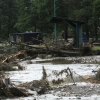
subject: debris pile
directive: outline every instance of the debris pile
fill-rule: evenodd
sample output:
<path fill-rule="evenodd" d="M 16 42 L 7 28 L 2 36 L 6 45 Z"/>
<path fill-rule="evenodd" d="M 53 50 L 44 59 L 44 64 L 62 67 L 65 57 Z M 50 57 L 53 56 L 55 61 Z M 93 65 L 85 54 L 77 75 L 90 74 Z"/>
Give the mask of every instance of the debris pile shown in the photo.
<path fill-rule="evenodd" d="M 9 97 L 16 97 L 17 96 L 18 97 L 25 96 L 25 97 L 29 95 L 24 92 L 27 90 L 22 91 L 21 89 L 17 87 L 13 84 L 12 83 L 10 79 L 11 78 L 5 78 L 3 74 L 0 74 L 0 96 Z"/>
<path fill-rule="evenodd" d="M 19 85 L 19 87 L 24 87 L 33 91 L 35 91 L 39 94 L 43 94 L 50 88 L 49 83 L 46 78 L 47 78 L 47 74 L 45 69 L 44 66 L 42 67 L 43 73 L 42 71 L 43 75 L 41 79 L 42 80 L 34 80 L 34 81 L 22 84 Z"/>
<path fill-rule="evenodd" d="M 26 83 L 20 84 L 19 87 L 24 87 L 33 91 L 35 91 L 39 94 L 44 94 L 49 88 L 49 83 L 47 81 L 39 80 L 34 80 L 34 81 Z"/>

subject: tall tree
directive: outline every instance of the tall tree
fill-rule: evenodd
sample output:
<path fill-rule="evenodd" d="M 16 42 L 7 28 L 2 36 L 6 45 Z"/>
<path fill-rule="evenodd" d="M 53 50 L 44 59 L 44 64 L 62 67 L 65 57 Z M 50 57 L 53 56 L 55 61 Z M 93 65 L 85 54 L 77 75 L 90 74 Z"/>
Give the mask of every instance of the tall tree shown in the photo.
<path fill-rule="evenodd" d="M 68 16 L 68 6 L 65 2 L 64 0 L 58 0 L 56 6 L 57 4 L 57 17 L 66 18 L 67 20 Z M 58 27 L 58 31 L 62 33 L 63 36 L 64 34 L 64 39 L 67 40 L 68 38 L 68 25 L 66 23 L 57 24 L 60 25 Z M 64 33 L 63 35 L 62 31 L 63 29 Z"/>
<path fill-rule="evenodd" d="M 18 20 L 15 26 L 16 27 L 21 31 L 19 32 L 27 31 L 31 31 L 31 28 L 34 26 L 31 26 L 31 18 L 33 11 L 34 6 L 32 4 L 32 0 L 17 0 L 19 10 L 18 11 Z"/>
<path fill-rule="evenodd" d="M 14 32 L 16 29 L 14 27 L 15 24 L 17 19 L 17 5 L 16 0 L 0 0 L 0 34 L 1 32 L 0 36 L 4 38 L 8 37 L 10 33 Z"/>
<path fill-rule="evenodd" d="M 97 41 L 98 39 L 98 30 L 100 30 L 99 26 L 100 28 L 100 0 L 94 0 L 93 5 L 93 12 L 94 18 L 93 16 L 94 20 L 94 27 L 95 37 Z"/>
<path fill-rule="evenodd" d="M 19 5 L 19 14 L 18 21 L 16 25 L 17 28 L 19 28 L 19 30 L 24 31 L 26 28 L 28 31 L 28 28 L 36 27 L 35 29 L 35 31 L 37 27 L 37 30 L 47 32 L 52 32 L 53 30 L 53 24 L 51 24 L 49 23 L 51 19 L 54 15 L 53 16 L 54 12 L 54 0 L 40 0 L 42 1 L 38 0 L 17 0 Z M 65 17 L 66 13 L 65 14 L 64 4 L 63 0 L 57 0 L 56 3 L 56 4 L 58 8 L 56 11 L 58 17 Z"/>
<path fill-rule="evenodd" d="M 100 0 L 94 0 L 93 4 L 94 6 L 93 5 L 94 10 L 94 14 L 96 14 L 96 16 L 100 17 Z"/>

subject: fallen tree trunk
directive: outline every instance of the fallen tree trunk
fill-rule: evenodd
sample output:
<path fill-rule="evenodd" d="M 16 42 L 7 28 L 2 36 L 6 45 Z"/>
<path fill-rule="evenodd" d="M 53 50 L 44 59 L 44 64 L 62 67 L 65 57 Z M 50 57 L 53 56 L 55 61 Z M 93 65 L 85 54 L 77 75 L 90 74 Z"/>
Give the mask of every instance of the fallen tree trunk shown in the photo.
<path fill-rule="evenodd" d="M 52 48 L 54 47 L 49 48 L 46 46 L 47 47 L 43 46 L 40 46 L 36 45 L 38 46 L 34 45 L 30 45 L 23 43 L 18 43 L 12 42 L 12 44 L 20 45 L 21 47 L 21 45 L 24 46 L 28 47 L 30 48 L 26 50 L 27 55 L 28 54 L 32 54 L 30 55 L 35 54 L 56 54 L 62 56 L 60 55 L 71 56 L 78 56 L 80 54 L 78 50 L 76 53 L 73 49 L 73 51 L 69 50 L 64 50 L 56 48 L 58 47 Z"/>
<path fill-rule="evenodd" d="M 27 50 L 26 53 L 37 54 L 52 54 L 63 55 L 67 56 L 65 55 L 72 56 L 77 56 L 81 54 L 79 52 L 69 51 L 65 50 L 67 51 L 61 50 L 56 51 L 58 50 L 52 50 L 48 49 L 50 50 L 42 49 L 44 50 L 40 50 L 30 49 L 32 50 Z"/>
<path fill-rule="evenodd" d="M 39 49 L 44 48 L 49 48 L 46 46 L 42 47 L 44 46 L 42 46 L 30 45 L 23 43 L 17 43 L 19 42 L 15 43 L 17 42 L 12 42 L 12 44 L 16 45 L 25 46 L 31 48 Z"/>

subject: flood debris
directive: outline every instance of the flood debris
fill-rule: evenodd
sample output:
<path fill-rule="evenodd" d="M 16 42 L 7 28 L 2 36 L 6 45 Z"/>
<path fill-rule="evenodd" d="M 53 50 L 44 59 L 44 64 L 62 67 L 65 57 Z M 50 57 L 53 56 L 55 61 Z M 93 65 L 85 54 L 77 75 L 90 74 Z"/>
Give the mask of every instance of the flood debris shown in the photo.
<path fill-rule="evenodd" d="M 69 43 L 67 44 L 66 42 L 62 41 L 63 42 L 59 41 L 61 42 L 58 41 L 57 43 L 54 42 L 53 44 L 53 42 L 49 44 L 45 43 L 44 41 L 43 44 L 39 45 L 30 45 L 26 43 L 13 43 L 13 42 L 9 44 L 9 48 L 13 50 L 13 48 L 15 48 L 17 49 L 13 52 L 9 54 L 9 51 L 6 51 L 6 54 L 4 51 L 4 54 L 0 54 L 0 64 L 2 65 L 4 63 L 10 64 L 10 68 L 11 68 L 12 64 L 12 63 L 14 64 L 13 62 L 17 61 L 17 59 L 25 60 L 28 59 L 28 60 L 33 59 L 40 55 L 42 55 L 41 58 L 45 58 L 48 56 L 46 55 L 51 55 L 52 58 L 53 56 L 60 57 L 75 56 L 92 55 L 93 53 L 92 54 L 92 49 L 91 47 L 87 45 L 80 49 L 76 48 L 74 48 L 72 44 L 74 43 Z M 19 66 L 17 62 L 15 65 L 15 66 L 17 65 L 19 69 L 17 70 L 23 70 L 24 68 L 23 69 L 20 65 Z M 6 70 L 5 67 L 4 68 L 0 67 L 1 69 Z M 16 69 L 14 69 L 12 67 L 12 70 L 14 70 Z M 8 68 L 7 70 L 11 70 Z M 48 46 L 49 45 L 51 46 Z M 88 53 L 90 54 L 87 54 Z"/>
<path fill-rule="evenodd" d="M 17 64 L 9 63 L 4 62 L 6 63 L 0 63 L 0 71 L 12 71 L 17 70 L 12 66 Z"/>
<path fill-rule="evenodd" d="M 96 83 L 100 83 L 100 69 L 96 70 L 98 71 L 94 71 L 95 76 L 94 79 L 96 82 Z"/>
<path fill-rule="evenodd" d="M 18 51 L 17 53 L 11 54 L 9 55 L 9 54 L 0 54 L 0 71 L 14 71 L 14 70 L 23 70 L 25 68 L 21 66 L 18 63 L 20 60 L 21 59 L 26 56 L 26 54 L 24 50 L 21 51 Z M 18 69 L 14 68 L 14 66 L 17 66 L 18 67 Z M 19 59 L 19 60 L 18 59 Z"/>
<path fill-rule="evenodd" d="M 31 82 L 27 82 L 19 85 L 19 87 L 24 87 L 33 91 L 35 91 L 39 94 L 44 94 L 50 87 L 48 80 L 45 78 L 47 78 L 47 74 L 45 69 L 44 66 L 42 67 L 43 73 L 42 71 L 43 75 L 41 79 L 42 80 L 34 80 Z"/>
<path fill-rule="evenodd" d="M 47 42 L 45 43 L 44 41 L 42 45 L 29 45 L 26 43 L 18 43 L 12 42 L 13 45 L 17 45 L 18 46 L 20 50 L 24 50 L 22 49 L 26 50 L 27 54 L 28 54 L 30 55 L 30 53 L 32 57 L 38 56 L 35 54 L 51 54 L 57 56 L 61 56 L 59 57 L 64 56 L 64 57 L 67 56 L 78 56 L 79 55 L 79 51 L 77 48 L 77 52 L 74 48 L 74 50 L 72 49 L 73 47 L 71 43 L 70 44 L 70 49 L 68 44 L 67 46 L 67 43 L 62 41 L 54 42 L 55 41 L 51 42 L 53 43 L 47 44 Z M 25 47 L 28 49 L 22 48 L 20 47 Z"/>
<path fill-rule="evenodd" d="M 25 68 L 25 67 L 17 63 L 19 62 L 14 62 L 18 60 L 16 59 L 23 59 L 23 60 L 35 58 L 39 55 L 37 54 L 43 54 L 47 55 L 48 54 L 52 54 L 50 55 L 56 54 L 56 56 L 60 56 L 67 55 L 67 56 L 71 54 L 72 55 L 76 55 L 80 56 L 79 51 L 74 48 L 69 51 L 68 50 L 68 49 L 63 47 L 57 48 L 57 47 L 55 44 L 55 49 L 54 47 L 50 48 L 48 47 L 44 48 L 44 47 L 31 46 L 27 45 L 22 45 L 29 47 L 28 49 L 17 51 L 16 53 L 8 55 L 6 54 L 5 56 L 3 55 L 0 56 L 0 69 L 6 71 L 10 70 L 14 70 L 15 69 L 10 69 L 13 63 L 14 63 L 18 66 L 18 70 L 24 70 Z M 27 90 L 36 91 L 37 94 L 43 94 L 51 92 L 51 87 L 47 79 L 48 76 L 47 75 L 45 67 L 44 66 L 42 67 L 43 71 L 43 75 L 41 79 L 42 80 L 36 80 L 29 82 L 18 85 L 20 86 L 15 86 L 15 84 L 12 84 L 10 78 L 5 78 L 2 74 L 0 77 L 0 96 L 13 97 L 22 97 L 22 96 L 26 97 L 33 94 L 28 92 Z M 60 96 L 66 96 L 71 95 L 71 96 L 75 95 L 76 96 L 83 95 L 81 96 L 86 95 L 86 96 L 94 93 L 95 89 L 93 86 L 93 91 L 91 94 L 90 90 L 91 88 L 90 86 L 88 87 L 83 86 L 81 87 L 74 85 L 76 84 L 74 79 L 73 74 L 69 68 L 62 70 L 59 72 L 54 72 L 55 75 L 58 76 L 62 75 L 63 73 L 66 74 L 66 77 L 70 77 L 71 81 L 73 82 L 74 86 L 69 86 L 71 87 L 66 86 L 61 88 L 55 88 L 55 91 L 53 88 L 54 94 L 59 91 L 62 91 L 57 95 Z M 52 80 L 53 85 L 58 86 L 62 83 L 66 82 L 65 81 L 63 78 L 59 78 L 56 80 Z M 88 51 L 89 54 L 91 50 L 91 54 L 88 55 L 92 55 L 92 53 L 91 48 L 85 47 L 82 52 L 83 54 L 81 55 L 86 55 L 87 51 Z M 94 80 L 97 84 L 98 80 L 96 79 L 93 79 L 89 76 L 90 77 L 86 78 L 87 81 L 92 83 Z M 100 71 L 97 72 L 98 79 L 100 78 Z M 81 62 L 78 60 L 74 60 L 75 64 L 77 62 Z M 87 95 L 83 93 L 87 90 Z M 31 61 L 27 63 L 29 63 L 29 64 L 33 64 L 32 63 Z M 71 63 L 74 61 L 68 61 Z M 73 52 L 73 50 L 75 51 L 77 52 Z M 20 45 L 19 43 L 17 46 Z M 87 61 L 83 62 L 86 63 L 86 62 Z M 99 94 L 99 92 L 96 93 Z M 56 47 L 57 49 L 55 50 Z M 62 61 L 64 61 L 63 59 Z M 80 99 L 79 97 L 78 99 Z M 66 60 L 65 61 L 66 63 Z"/>
<path fill-rule="evenodd" d="M 19 85 L 19 87 L 24 87 L 33 91 L 35 91 L 39 94 L 43 94 L 47 91 L 49 87 L 49 83 L 47 81 L 41 80 L 35 80 L 31 82 L 27 82 Z"/>
<path fill-rule="evenodd" d="M 81 56 L 86 56 L 93 55 L 93 52 L 91 47 L 89 43 L 88 45 L 84 45 L 80 50 L 81 50 L 80 53 Z"/>
<path fill-rule="evenodd" d="M 63 79 L 59 79 L 58 77 L 58 80 L 54 80 L 54 78 L 52 81 L 53 85 L 57 85 L 63 83 L 65 81 Z"/>
<path fill-rule="evenodd" d="M 88 81 L 87 82 L 93 83 L 100 84 L 100 69 L 96 70 L 92 69 L 92 73 L 95 74 L 91 76 L 87 76 L 84 78 Z"/>
<path fill-rule="evenodd" d="M 4 78 L 6 77 L 2 74 L 0 74 L 0 96 L 3 97 L 3 96 L 8 97 L 17 97 L 15 96 L 19 97 L 23 96 L 27 97 L 29 95 L 24 92 L 27 90 L 22 91 L 21 89 L 17 87 L 13 84 L 12 83 L 10 79 L 11 78 Z"/>
<path fill-rule="evenodd" d="M 4 59 L 1 63 L 8 62 L 13 59 L 13 60 L 16 59 L 17 56 L 20 56 L 25 55 L 25 51 L 20 51 L 14 54 L 10 55 Z"/>
<path fill-rule="evenodd" d="M 100 68 L 97 72 L 97 78 L 99 78 L 100 80 Z"/>
<path fill-rule="evenodd" d="M 66 69 L 62 70 L 59 72 L 53 71 L 53 74 L 57 76 L 56 77 L 61 75 L 61 77 L 63 73 L 66 74 L 66 77 L 70 77 L 72 79 L 73 85 L 77 85 L 76 84 L 74 80 L 74 78 L 72 72 L 69 67 Z M 59 79 L 58 77 L 58 80 L 52 80 L 52 83 L 55 84 L 60 84 L 64 82 L 64 79 Z"/>

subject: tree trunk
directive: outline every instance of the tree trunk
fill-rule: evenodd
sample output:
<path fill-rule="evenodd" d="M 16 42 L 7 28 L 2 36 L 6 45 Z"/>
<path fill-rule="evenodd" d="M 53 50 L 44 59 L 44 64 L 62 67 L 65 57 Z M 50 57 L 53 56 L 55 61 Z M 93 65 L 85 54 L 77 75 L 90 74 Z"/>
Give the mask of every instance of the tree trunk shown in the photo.
<path fill-rule="evenodd" d="M 97 24 L 95 22 L 94 26 L 94 30 L 95 36 L 95 40 L 98 41 L 98 37 L 97 30 Z"/>
<path fill-rule="evenodd" d="M 35 26 L 35 33 L 36 31 L 36 27 L 37 29 L 36 24 L 36 22 L 34 28 Z"/>
<path fill-rule="evenodd" d="M 89 31 L 88 22 L 88 18 L 86 18 L 86 26 L 85 24 L 86 29 L 87 39 L 89 42 Z"/>
<path fill-rule="evenodd" d="M 68 37 L 68 26 L 66 24 L 65 36 L 65 40 L 67 41 Z"/>

